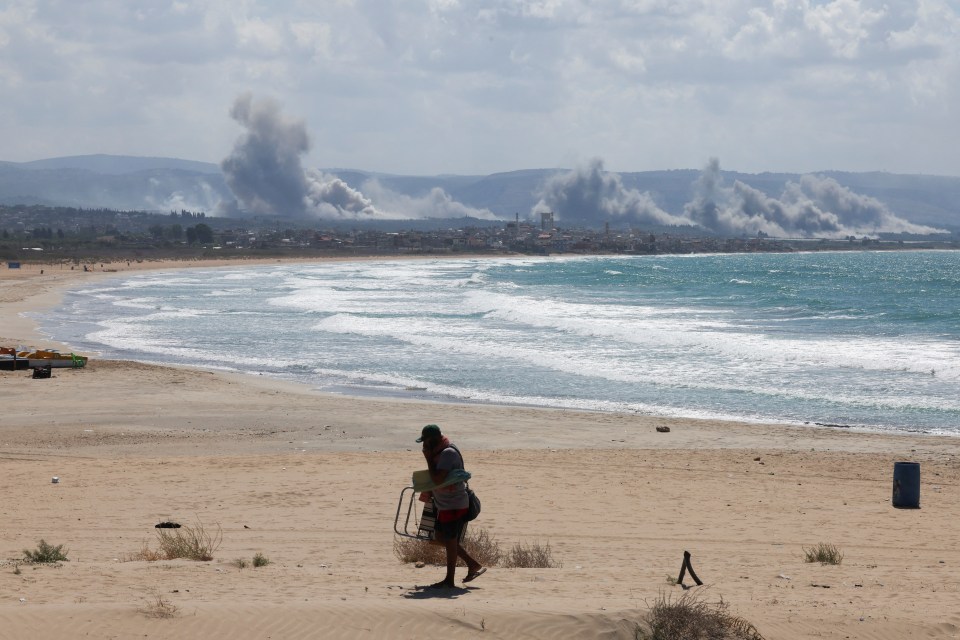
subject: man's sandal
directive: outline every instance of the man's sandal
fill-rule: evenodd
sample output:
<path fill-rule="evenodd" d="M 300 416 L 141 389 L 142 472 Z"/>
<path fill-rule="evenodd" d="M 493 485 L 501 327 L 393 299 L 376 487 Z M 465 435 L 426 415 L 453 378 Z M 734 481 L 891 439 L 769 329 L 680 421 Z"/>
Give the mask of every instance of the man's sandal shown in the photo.
<path fill-rule="evenodd" d="M 467 576 L 463 580 L 464 584 L 470 582 L 482 575 L 487 571 L 487 567 L 482 567 L 474 572 L 468 572 Z"/>

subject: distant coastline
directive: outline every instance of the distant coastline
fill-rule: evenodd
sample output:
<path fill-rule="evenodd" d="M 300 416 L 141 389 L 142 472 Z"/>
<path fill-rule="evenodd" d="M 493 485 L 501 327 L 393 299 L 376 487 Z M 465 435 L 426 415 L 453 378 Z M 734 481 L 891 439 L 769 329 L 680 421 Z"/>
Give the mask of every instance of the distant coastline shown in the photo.
<path fill-rule="evenodd" d="M 731 255 L 749 253 L 794 253 L 952 251 L 960 250 L 957 242 L 913 242 L 907 243 L 879 242 L 868 245 L 848 245 L 838 242 L 819 243 L 807 241 L 771 241 L 771 246 L 743 246 L 731 249 L 713 246 L 684 248 L 672 251 L 645 252 L 581 251 L 557 252 L 472 251 L 449 251 L 435 250 L 413 251 L 349 251 L 255 250 L 236 252 L 209 250 L 194 252 L 155 252 L 145 257 L 141 251 L 103 253 L 102 251 L 76 252 L 69 257 L 37 253 L 23 257 L 0 257 L 0 271 L 29 267 L 113 273 L 131 268 L 181 268 L 289 262 L 311 262 L 380 259 L 454 259 L 496 257 L 522 257 L 526 256 L 557 257 L 596 256 L 613 257 L 620 256 Z"/>

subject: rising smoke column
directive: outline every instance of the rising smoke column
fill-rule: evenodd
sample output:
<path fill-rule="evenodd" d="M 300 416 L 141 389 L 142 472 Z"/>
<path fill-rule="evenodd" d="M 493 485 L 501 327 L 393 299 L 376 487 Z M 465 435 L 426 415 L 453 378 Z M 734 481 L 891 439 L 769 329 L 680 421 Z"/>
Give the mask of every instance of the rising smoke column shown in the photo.
<path fill-rule="evenodd" d="M 587 164 L 565 173 L 555 175 L 546 180 L 539 194 L 540 200 L 532 209 L 533 214 L 552 211 L 557 219 L 569 224 L 595 227 L 607 222 L 622 221 L 661 225 L 690 225 L 690 220 L 669 214 L 658 207 L 648 192 L 641 192 L 624 186 L 618 174 L 604 172 L 602 159 L 595 158 Z"/>
<path fill-rule="evenodd" d="M 279 104 L 269 99 L 255 101 L 251 93 L 244 93 L 236 99 L 230 111 L 231 117 L 244 127 L 245 133 L 237 140 L 230 155 L 222 161 L 221 167 L 228 185 L 239 202 L 248 210 L 261 215 L 313 216 L 346 219 L 386 217 L 374 207 L 371 201 L 339 179 L 315 170 L 305 171 L 301 163 L 301 156 L 310 150 L 310 141 L 304 121 L 285 118 L 281 113 Z"/>
<path fill-rule="evenodd" d="M 718 159 L 713 158 L 694 184 L 696 196 L 685 207 L 685 213 L 695 223 L 719 234 L 732 235 L 765 233 L 776 237 L 808 237 L 841 238 L 853 235 L 875 235 L 881 233 L 932 234 L 941 230 L 912 223 L 897 216 L 877 199 L 856 193 L 829 177 L 805 175 L 796 182 L 788 182 L 779 198 L 774 198 L 740 181 L 735 181 L 732 187 L 723 186 Z"/>

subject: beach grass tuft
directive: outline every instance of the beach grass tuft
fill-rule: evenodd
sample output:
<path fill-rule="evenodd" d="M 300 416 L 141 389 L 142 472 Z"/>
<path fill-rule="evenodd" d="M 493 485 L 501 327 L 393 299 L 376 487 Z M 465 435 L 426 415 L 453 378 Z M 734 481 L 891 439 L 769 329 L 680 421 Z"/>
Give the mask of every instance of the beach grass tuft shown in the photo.
<path fill-rule="evenodd" d="M 238 558 L 233 561 L 233 563 L 237 568 L 242 570 L 243 569 L 247 568 L 248 564 L 248 563 L 245 559 L 241 558 Z"/>
<path fill-rule="evenodd" d="M 45 540 L 41 539 L 36 550 L 24 550 L 24 560 L 35 563 L 52 563 L 64 561 L 69 561 L 67 555 L 68 551 L 63 550 L 64 544 L 56 545 L 56 546 L 48 544 Z"/>
<path fill-rule="evenodd" d="M 734 640 L 763 640 L 762 636 L 752 624 L 742 618 L 729 613 L 729 605 L 721 599 L 716 603 L 709 603 L 696 593 L 688 591 L 683 593 L 679 598 L 674 599 L 668 594 L 661 594 L 648 613 L 642 625 L 638 625 L 635 636 L 636 640 Z"/>
<path fill-rule="evenodd" d="M 805 562 L 810 563 L 818 562 L 822 564 L 838 565 L 842 563 L 843 557 L 843 553 L 834 545 L 821 542 L 817 545 L 809 549 L 803 548 Z"/>
<path fill-rule="evenodd" d="M 562 568 L 562 563 L 554 559 L 550 543 L 542 544 L 538 542 L 527 544 L 517 542 L 506 555 L 503 566 L 510 568 Z"/>
<path fill-rule="evenodd" d="M 271 564 L 271 561 L 265 556 L 262 553 L 258 552 L 254 556 L 252 562 L 252 566 L 255 568 L 263 567 Z"/>

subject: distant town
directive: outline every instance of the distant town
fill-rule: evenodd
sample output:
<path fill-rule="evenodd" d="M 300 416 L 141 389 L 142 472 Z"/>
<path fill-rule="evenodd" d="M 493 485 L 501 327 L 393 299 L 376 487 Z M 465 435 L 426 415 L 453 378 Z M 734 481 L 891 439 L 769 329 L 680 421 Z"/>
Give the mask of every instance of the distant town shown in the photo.
<path fill-rule="evenodd" d="M 522 255 L 590 254 L 677 254 L 853 250 L 960 249 L 958 233 L 933 236 L 850 237 L 835 239 L 774 238 L 765 236 L 712 237 L 693 227 L 669 227 L 646 229 L 573 229 L 559 227 L 550 213 L 541 214 L 538 220 L 499 220 L 332 221 L 270 218 L 222 218 L 185 210 L 167 213 L 0 204 L 0 260 L 49 263 L 171 258 L 193 259 L 243 257 L 281 257 L 461 254 Z"/>

